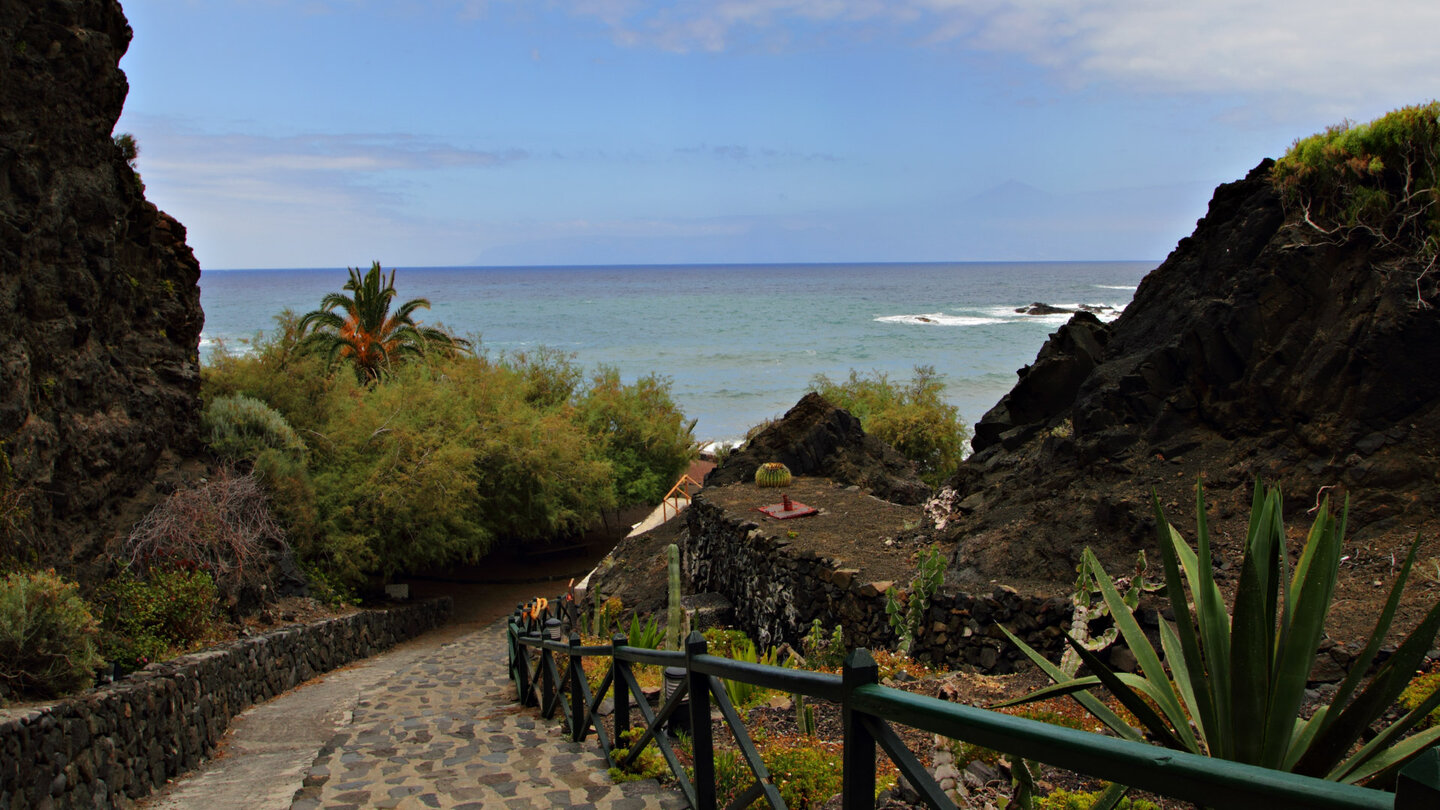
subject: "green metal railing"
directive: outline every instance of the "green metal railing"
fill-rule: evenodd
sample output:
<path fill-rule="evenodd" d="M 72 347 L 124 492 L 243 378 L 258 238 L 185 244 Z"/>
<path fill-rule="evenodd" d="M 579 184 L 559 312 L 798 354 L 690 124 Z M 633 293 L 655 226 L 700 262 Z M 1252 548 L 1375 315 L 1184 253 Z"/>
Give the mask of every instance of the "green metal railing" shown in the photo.
<path fill-rule="evenodd" d="M 841 676 L 736 661 L 707 654 L 704 637 L 692 632 L 682 652 L 628 647 L 624 636 L 616 635 L 609 646 L 582 646 L 577 634 L 558 640 L 563 623 L 547 611 L 526 612 L 521 606 L 508 624 L 510 671 L 521 703 L 539 706 L 544 718 L 562 713 L 573 741 L 583 742 L 593 730 L 611 766 L 626 767 L 651 743 L 655 743 L 693 809 L 710 810 L 716 807 L 711 703 L 728 724 L 755 781 L 730 807 L 744 807 L 762 797 L 775 809 L 786 807 L 722 684 L 727 679 L 840 704 L 843 724 L 843 807 L 847 810 L 874 807 L 876 747 L 884 751 L 929 807 L 947 810 L 956 807 L 890 725 L 896 723 L 1203 806 L 1268 810 L 1295 808 L 1435 810 L 1440 807 L 1440 747 L 1430 749 L 1402 769 L 1395 793 L 1360 787 L 1148 745 L 957 704 L 879 685 L 877 665 L 867 650 L 857 648 L 846 657 Z M 684 681 L 656 711 L 650 708 L 631 670 L 633 663 L 684 668 Z M 662 729 L 687 703 L 692 739 L 693 779 L 686 773 Z M 646 722 L 644 732 L 620 761 L 614 758 L 615 743 L 629 733 L 632 700 Z M 584 657 L 610 658 L 611 666 L 592 695 L 582 665 Z M 613 735 L 596 718 L 597 708 L 614 686 Z M 564 673 L 556 658 L 565 655 Z"/>

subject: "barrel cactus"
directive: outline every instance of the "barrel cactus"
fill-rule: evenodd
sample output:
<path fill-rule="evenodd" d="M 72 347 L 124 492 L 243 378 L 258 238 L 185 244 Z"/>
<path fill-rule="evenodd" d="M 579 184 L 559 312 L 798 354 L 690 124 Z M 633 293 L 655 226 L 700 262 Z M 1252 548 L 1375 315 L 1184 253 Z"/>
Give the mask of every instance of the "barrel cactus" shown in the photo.
<path fill-rule="evenodd" d="M 784 487 L 790 485 L 792 478 L 791 472 L 783 463 L 775 462 L 769 462 L 761 465 L 756 471 L 755 480 L 757 487 Z"/>

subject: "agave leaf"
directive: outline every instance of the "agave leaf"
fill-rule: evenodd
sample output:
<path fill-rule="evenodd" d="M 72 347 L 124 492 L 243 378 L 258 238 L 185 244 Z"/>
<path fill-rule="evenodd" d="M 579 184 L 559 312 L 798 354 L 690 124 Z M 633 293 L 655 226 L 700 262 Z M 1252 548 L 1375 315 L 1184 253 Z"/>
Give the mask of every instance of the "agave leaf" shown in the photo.
<path fill-rule="evenodd" d="M 1265 499 L 1260 520 L 1251 520 L 1255 531 L 1248 538 L 1233 607 L 1230 668 L 1231 692 L 1231 726 L 1236 729 L 1265 720 L 1275 619 L 1275 601 L 1266 601 L 1277 537 L 1273 522 L 1269 517 L 1274 511 L 1275 497 Z M 1264 734 L 1237 734 L 1230 759 L 1257 765 L 1264 757 L 1267 740 Z M 1278 541 L 1283 544 L 1283 529 Z"/>
<path fill-rule="evenodd" d="M 1206 680 L 1215 704 L 1215 720 L 1219 725 L 1219 734 L 1211 736 L 1225 741 L 1224 750 L 1215 755 L 1227 758 L 1233 757 L 1233 743 L 1238 730 L 1233 721 L 1230 653 L 1231 646 L 1229 617 L 1223 597 L 1213 578 L 1213 559 L 1207 521 L 1203 487 L 1197 482 L 1197 547 L 1192 572 L 1187 570 L 1196 604 L 1196 611 Z"/>
<path fill-rule="evenodd" d="M 1334 766 L 1371 724 L 1392 705 L 1409 682 L 1420 662 L 1427 653 L 1440 627 L 1440 602 L 1437 602 L 1380 668 L 1365 689 L 1327 725 L 1296 765 L 1294 772 L 1320 776 L 1333 770 Z"/>
<path fill-rule="evenodd" d="M 1129 787 L 1112 782 L 1105 789 L 1096 799 L 1090 810 L 1112 810 L 1119 805 Z"/>
<path fill-rule="evenodd" d="M 1418 533 L 1392 586 L 1388 598 L 1363 651 L 1353 660 L 1349 671 L 1331 702 L 1332 707 L 1345 707 L 1368 671 L 1388 633 L 1399 604 L 1403 590 L 1417 553 L 1421 537 Z M 1339 716 L 1338 711 L 1330 715 L 1331 723 Z"/>
<path fill-rule="evenodd" d="M 1199 718 L 1197 696 L 1188 667 L 1177 663 L 1183 664 L 1184 659 L 1180 641 L 1175 631 L 1168 622 L 1161 621 L 1160 626 L 1162 648 L 1173 679 L 1183 701 L 1193 717 Z M 1205 724 L 1197 721 L 1196 726 L 1199 736 L 1199 741 L 1207 753 L 1212 749 Z"/>
<path fill-rule="evenodd" d="M 1328 716 L 1330 707 L 1322 706 L 1317 708 L 1314 714 L 1307 720 L 1297 719 L 1289 746 L 1284 760 L 1278 769 L 1288 771 L 1293 771 L 1296 763 L 1304 752 L 1309 748 L 1319 731 L 1324 725 L 1324 718 Z"/>
<path fill-rule="evenodd" d="M 1293 722 L 1305 697 L 1305 690 L 1334 592 L 1342 539 L 1331 512 L 1327 498 L 1320 510 L 1295 570 L 1291 592 L 1295 596 L 1291 623 L 1281 628 L 1270 687 L 1270 697 L 1266 715 L 1265 734 L 1266 741 L 1265 757 L 1258 764 L 1276 768 L 1285 760 L 1284 746 L 1289 742 Z"/>
<path fill-rule="evenodd" d="M 1066 636 L 1066 640 L 1100 681 L 1123 706 L 1134 715 L 1145 729 L 1167 747 L 1179 750 L 1196 750 L 1192 745 L 1187 747 L 1170 726 L 1140 694 L 1131 684 L 1146 683 L 1146 679 L 1131 675 L 1129 684 L 1112 670 L 1095 655 Z M 1184 730 L 1188 736 L 1188 726 Z"/>
<path fill-rule="evenodd" d="M 1195 555 L 1183 538 L 1167 521 L 1156 495 L 1152 489 L 1152 507 L 1154 511 L 1165 576 L 1165 588 L 1175 621 L 1175 631 L 1179 641 L 1180 656 L 1167 651 L 1167 657 L 1173 672 L 1186 671 L 1186 681 L 1194 687 L 1192 710 L 1202 737 L 1210 741 L 1226 739 L 1220 730 L 1229 726 L 1228 710 L 1220 720 L 1212 683 L 1207 675 L 1205 662 L 1184 586 L 1185 580 L 1196 568 Z M 1213 756 L 1225 756 L 1229 751 L 1222 746 L 1218 750 L 1213 742 L 1206 743 Z M 1197 578 L 1191 578 L 1189 584 L 1192 594 L 1199 587 Z"/>
<path fill-rule="evenodd" d="M 1117 734 L 1123 738 L 1138 742 L 1143 740 L 1143 735 L 1137 730 L 1122 719 L 1106 705 L 1087 691 L 1070 695 L 1095 717 Z M 1003 626 L 999 625 L 1000 629 L 1019 647 L 1026 656 L 1051 678 L 1058 683 L 1074 680 Z M 1000 707 L 1021 704 L 1038 700 L 1033 694 L 995 705 Z M 1093 677 L 1085 679 L 1099 683 Z"/>
<path fill-rule="evenodd" d="M 1440 726 L 1436 726 L 1387 746 L 1375 745 L 1377 738 L 1363 748 L 1336 771 L 1341 771 L 1348 765 L 1350 769 L 1336 777 L 1336 781 L 1352 784 L 1374 777 L 1383 772 L 1403 765 L 1410 759 L 1440 740 Z"/>

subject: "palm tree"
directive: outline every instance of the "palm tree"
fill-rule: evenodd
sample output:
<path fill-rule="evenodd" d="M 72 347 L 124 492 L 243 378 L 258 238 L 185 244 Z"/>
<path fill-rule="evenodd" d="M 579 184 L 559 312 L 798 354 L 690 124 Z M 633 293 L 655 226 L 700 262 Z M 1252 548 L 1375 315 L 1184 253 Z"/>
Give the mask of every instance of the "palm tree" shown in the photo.
<path fill-rule="evenodd" d="M 394 269 L 386 279 L 378 261 L 362 276 L 359 268 L 348 268 L 349 279 L 342 289 L 349 294 L 329 293 L 322 300 L 321 307 L 303 315 L 299 322 L 300 332 L 306 335 L 301 344 L 302 349 L 327 355 L 329 365 L 342 358 L 351 361 L 362 384 L 377 381 L 405 358 L 436 352 L 447 355 L 469 350 L 470 343 L 438 329 L 422 326 L 412 318 L 415 310 L 430 307 L 430 302 L 422 297 L 406 301 L 391 314 L 390 305 L 397 293 L 394 287 Z"/>

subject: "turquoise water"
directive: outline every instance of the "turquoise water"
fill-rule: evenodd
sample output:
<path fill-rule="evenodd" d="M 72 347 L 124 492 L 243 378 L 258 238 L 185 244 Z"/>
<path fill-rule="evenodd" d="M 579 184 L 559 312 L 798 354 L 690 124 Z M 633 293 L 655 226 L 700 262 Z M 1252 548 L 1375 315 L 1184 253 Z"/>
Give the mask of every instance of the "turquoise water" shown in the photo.
<path fill-rule="evenodd" d="M 948 397 L 972 424 L 1015 384 L 1015 370 L 1032 361 L 1043 341 L 1070 316 L 1026 316 L 1013 310 L 1036 301 L 1062 306 L 1084 304 L 1123 308 L 1152 262 L 1069 262 L 500 268 L 400 268 L 395 280 L 400 299 L 427 297 L 434 306 L 422 319 L 480 339 L 490 353 L 547 346 L 570 352 L 588 369 L 602 363 L 616 366 L 626 380 L 652 371 L 671 377 L 676 401 L 697 423 L 698 438 L 734 439 L 758 422 L 780 415 L 801 397 L 814 374 L 844 377 L 851 368 L 907 379 L 916 365 L 931 365 L 946 378 Z M 302 312 L 317 307 L 324 293 L 340 289 L 347 276 L 343 269 L 207 271 L 200 281 L 205 318 L 202 361 L 221 339 L 232 349 L 273 323 L 272 317 L 286 307 Z"/>

